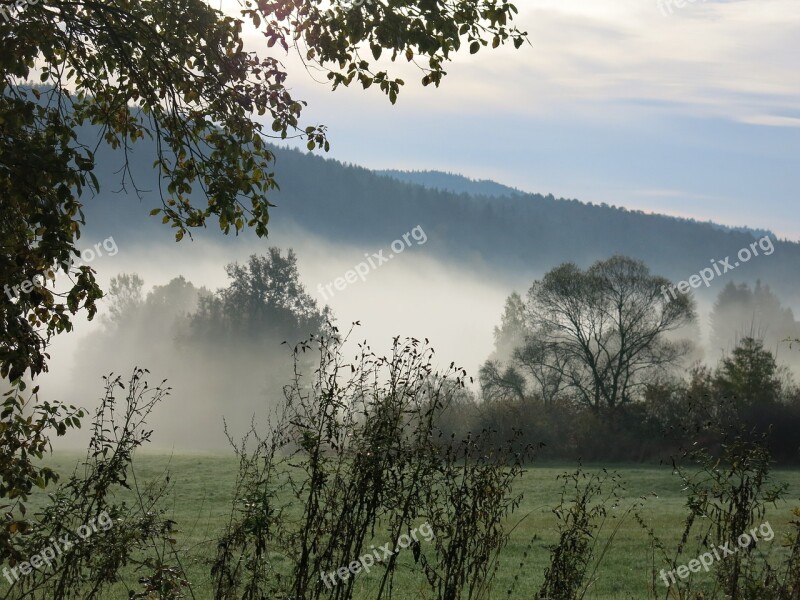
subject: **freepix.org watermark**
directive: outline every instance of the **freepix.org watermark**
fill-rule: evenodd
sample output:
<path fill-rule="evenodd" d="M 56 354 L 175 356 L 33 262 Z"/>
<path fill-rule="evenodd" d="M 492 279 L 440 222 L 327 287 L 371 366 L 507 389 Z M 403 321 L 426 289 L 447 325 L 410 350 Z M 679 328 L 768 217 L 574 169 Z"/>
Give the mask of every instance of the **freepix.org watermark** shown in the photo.
<path fill-rule="evenodd" d="M 103 511 L 97 517 L 90 520 L 88 524 L 81 525 L 76 532 L 78 540 L 68 533 L 58 538 L 50 537 L 52 544 L 31 557 L 26 561 L 21 562 L 18 566 L 10 569 L 4 566 L 2 574 L 12 586 L 19 579 L 20 575 L 26 576 L 32 573 L 34 569 L 41 570 L 48 568 L 61 556 L 72 548 L 88 538 L 98 531 L 98 524 L 103 531 L 107 531 L 113 527 L 113 521 L 107 512 Z"/>
<path fill-rule="evenodd" d="M 389 548 L 391 541 L 378 548 L 371 546 L 374 552 L 362 555 L 359 559 L 328 574 L 323 572 L 320 578 L 329 590 L 338 584 L 337 577 L 343 581 L 347 580 L 351 575 L 355 576 L 362 570 L 368 573 L 372 567 L 408 547 L 414 542 L 419 542 L 417 535 L 418 531 L 426 542 L 433 540 L 435 536 L 430 524 L 426 523 L 411 530 L 410 535 L 404 534 L 399 537 L 393 551 Z"/>
<path fill-rule="evenodd" d="M 696 274 L 689 277 L 688 281 L 681 281 L 675 286 L 662 286 L 661 290 L 666 302 L 677 298 L 676 291 L 686 294 L 693 288 L 697 288 L 702 284 L 709 288 L 711 282 L 716 276 L 720 276 L 747 262 L 752 258 L 759 255 L 758 249 L 760 248 L 765 256 L 771 255 L 775 250 L 772 239 L 768 236 L 764 237 L 739 250 L 737 256 L 739 260 L 731 264 L 729 255 L 722 260 L 711 259 L 714 268 L 706 267 Z"/>
<path fill-rule="evenodd" d="M 396 255 L 402 253 L 406 248 L 411 246 L 411 238 L 419 245 L 425 244 L 428 238 L 421 226 L 418 225 L 398 239 L 392 242 L 390 247 L 393 252 L 384 257 L 384 250 L 371 254 L 365 253 L 368 262 L 361 262 L 352 269 L 345 272 L 343 277 L 339 277 L 324 285 L 320 283 L 316 288 L 327 302 L 329 294 L 332 298 L 334 294 L 333 287 L 338 291 L 343 291 L 348 284 L 354 283 L 359 279 L 366 282 L 366 277 L 370 272 L 392 259 Z"/>
<path fill-rule="evenodd" d="M 6 5 L 0 5 L 0 16 L 2 16 L 7 23 L 11 21 L 11 17 L 9 13 L 9 8 L 12 12 L 21 10 L 30 5 L 36 5 L 40 0 L 17 0 L 13 2 Z"/>
<path fill-rule="evenodd" d="M 71 253 L 69 262 L 62 265 L 65 270 L 69 271 L 74 267 L 79 267 L 86 263 L 90 263 L 96 259 L 103 256 L 103 250 L 110 256 L 115 256 L 118 252 L 118 247 L 112 236 L 92 246 L 81 251 L 78 261 Z M 47 280 L 55 281 L 56 273 L 60 265 L 56 264 L 43 273 L 36 275 L 31 279 L 15 285 L 4 284 L 4 291 L 9 299 L 13 301 L 15 298 L 19 297 L 21 293 L 29 294 L 35 289 L 44 287 Z"/>
<path fill-rule="evenodd" d="M 681 565 L 672 571 L 660 570 L 660 576 L 667 587 L 677 582 L 675 573 L 682 579 L 686 579 L 692 573 L 697 573 L 703 568 L 707 573 L 714 562 L 736 554 L 741 548 L 747 548 L 759 540 L 768 542 L 774 539 L 774 532 L 769 522 L 764 522 L 760 526 L 742 534 L 735 540 L 738 547 L 734 546 L 732 541 L 716 547 L 712 546 L 711 551 L 702 554 L 696 559 L 689 560 L 688 565 Z"/>
<path fill-rule="evenodd" d="M 664 16 L 671 15 L 673 12 L 673 7 L 682 8 L 688 4 L 692 4 L 700 2 L 704 2 L 707 0 L 656 0 L 657 5 L 661 11 Z"/>

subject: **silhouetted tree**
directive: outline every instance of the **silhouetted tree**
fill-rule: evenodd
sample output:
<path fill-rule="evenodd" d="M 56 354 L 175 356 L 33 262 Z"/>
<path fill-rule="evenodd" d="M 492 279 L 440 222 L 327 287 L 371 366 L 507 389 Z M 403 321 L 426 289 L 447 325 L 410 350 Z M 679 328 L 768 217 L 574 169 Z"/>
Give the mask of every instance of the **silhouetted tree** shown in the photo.
<path fill-rule="evenodd" d="M 299 279 L 295 253 L 290 248 L 284 257 L 278 248 L 272 247 L 265 256 L 252 255 L 246 265 L 234 263 L 225 267 L 230 281 L 229 286 L 209 295 L 201 296 L 196 313 L 191 316 L 191 336 L 204 338 L 215 343 L 240 343 L 262 340 L 266 338 L 294 341 L 312 333 L 320 333 L 331 314 L 328 308 L 319 309 L 315 300 L 307 294 Z"/>
<path fill-rule="evenodd" d="M 550 402 L 561 393 L 568 393 L 578 401 L 595 409 L 614 409 L 630 402 L 649 380 L 676 364 L 689 348 L 688 342 L 670 341 L 666 335 L 694 321 L 694 303 L 689 295 L 680 295 L 671 301 L 663 291 L 669 283 L 665 278 L 652 275 L 643 263 L 623 256 L 615 256 L 607 260 L 597 262 L 583 272 L 574 263 L 566 263 L 552 270 L 530 287 L 524 307 L 509 298 L 503 327 L 522 322 L 524 343 L 512 352 L 511 364 L 524 369 L 536 383 L 545 401 Z M 507 315 L 512 308 L 518 314 L 513 318 Z M 485 373 L 502 373 L 500 368 Z"/>
<path fill-rule="evenodd" d="M 121 325 L 127 319 L 133 318 L 133 312 L 139 310 L 144 302 L 143 295 L 144 280 L 136 273 L 128 274 L 123 273 L 111 279 L 108 295 L 110 296 L 109 311 L 109 319 L 113 324 Z"/>
<path fill-rule="evenodd" d="M 736 406 L 743 408 L 765 408 L 780 401 L 782 393 L 782 384 L 774 356 L 769 351 L 765 350 L 761 341 L 747 336 L 737 346 L 728 357 L 722 359 L 715 373 L 714 382 L 716 390 L 720 397 L 734 401 Z"/>
<path fill-rule="evenodd" d="M 479 377 L 482 395 L 485 400 L 494 401 L 513 398 L 519 400 L 524 400 L 526 393 L 526 382 L 524 378 L 514 366 L 508 366 L 504 368 L 496 361 L 489 360 L 480 368 Z"/>

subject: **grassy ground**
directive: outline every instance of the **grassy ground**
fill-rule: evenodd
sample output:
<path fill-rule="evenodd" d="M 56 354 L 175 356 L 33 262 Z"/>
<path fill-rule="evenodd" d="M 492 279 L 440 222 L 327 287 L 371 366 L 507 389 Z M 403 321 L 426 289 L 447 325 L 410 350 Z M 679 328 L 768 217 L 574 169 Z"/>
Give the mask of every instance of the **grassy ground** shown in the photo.
<path fill-rule="evenodd" d="M 209 561 L 213 558 L 214 542 L 225 523 L 230 509 L 230 496 L 236 472 L 236 462 L 232 457 L 223 455 L 193 454 L 174 455 L 143 453 L 136 457 L 136 472 L 139 482 L 171 472 L 173 485 L 169 498 L 170 517 L 179 524 L 178 539 L 182 556 L 192 582 L 196 598 L 210 598 Z M 492 598 L 533 598 L 549 560 L 548 546 L 556 540 L 555 519 L 551 509 L 558 504 L 561 488 L 556 476 L 575 465 L 551 465 L 529 468 L 517 488 L 524 496 L 524 500 L 512 523 L 522 520 L 515 529 L 509 546 L 504 553 Z M 600 600 L 623 600 L 648 598 L 653 576 L 653 555 L 647 534 L 631 515 L 621 521 L 617 535 L 597 573 L 588 597 Z M 686 511 L 679 478 L 667 466 L 615 466 L 626 484 L 623 503 L 614 513 L 613 517 L 621 516 L 632 503 L 640 502 L 639 513 L 647 524 L 673 548 L 681 533 Z M 780 547 L 782 535 L 787 532 L 791 508 L 800 503 L 800 471 L 776 470 L 775 479 L 789 483 L 788 501 L 770 509 L 767 518 L 776 534 L 771 544 Z M 403 600 L 428 596 L 424 582 L 411 575 L 405 568 L 395 585 L 395 597 Z M 356 579 L 357 599 L 369 600 L 378 578 L 373 574 L 360 573 Z M 77 460 L 77 455 L 63 453 L 52 463 L 61 471 L 69 472 Z M 127 598 L 124 586 L 119 586 L 109 598 Z M 605 532 L 616 527 L 620 519 L 611 518 Z M 401 553 L 401 559 L 411 564 L 410 551 Z M 601 469 L 599 465 L 587 465 L 586 471 Z M 516 585 L 514 592 L 509 597 L 508 588 Z M 390 540 L 375 539 L 380 545 Z M 663 585 L 656 583 L 663 597 Z M 699 555 L 689 553 L 686 559 Z"/>

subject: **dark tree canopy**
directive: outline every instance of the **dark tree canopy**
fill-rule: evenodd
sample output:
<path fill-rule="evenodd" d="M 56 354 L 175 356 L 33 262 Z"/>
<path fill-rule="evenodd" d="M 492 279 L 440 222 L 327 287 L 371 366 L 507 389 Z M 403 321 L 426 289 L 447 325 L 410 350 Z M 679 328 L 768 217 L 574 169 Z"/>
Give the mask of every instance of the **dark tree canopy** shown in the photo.
<path fill-rule="evenodd" d="M 279 338 L 295 343 L 309 334 L 320 334 L 332 316 L 327 307 L 319 309 L 315 300 L 308 295 L 299 280 L 295 253 L 290 249 L 284 257 L 278 248 L 272 247 L 267 255 L 252 255 L 246 265 L 236 263 L 228 265 L 226 269 L 230 282 L 228 287 L 218 290 L 215 294 L 201 295 L 197 310 L 190 318 L 191 336 L 205 340 L 216 345 L 227 343 L 236 344 Z"/>
<path fill-rule="evenodd" d="M 746 336 L 733 350 L 730 355 L 721 360 L 714 377 L 715 388 L 720 398 L 730 401 L 736 406 L 744 408 L 762 409 L 778 402 L 782 392 L 782 385 L 779 375 L 779 369 L 773 355 L 763 347 L 762 341 Z"/>

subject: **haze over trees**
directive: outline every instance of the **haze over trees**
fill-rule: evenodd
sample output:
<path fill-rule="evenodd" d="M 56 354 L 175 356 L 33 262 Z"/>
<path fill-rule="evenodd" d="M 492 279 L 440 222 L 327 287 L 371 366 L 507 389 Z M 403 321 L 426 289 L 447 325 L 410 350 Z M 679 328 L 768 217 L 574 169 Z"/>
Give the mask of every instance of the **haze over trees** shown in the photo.
<path fill-rule="evenodd" d="M 200 295 L 197 309 L 190 319 L 190 338 L 197 340 L 201 339 L 208 343 L 230 348 L 237 345 L 262 342 L 265 338 L 271 339 L 288 340 L 294 343 L 311 334 L 319 334 L 325 329 L 326 323 L 332 316 L 327 308 L 320 310 L 315 300 L 309 296 L 300 282 L 296 256 L 291 248 L 284 257 L 278 248 L 272 247 L 265 256 L 252 255 L 244 266 L 236 263 L 227 266 L 226 271 L 230 280 L 229 286 L 212 294 Z"/>
<path fill-rule="evenodd" d="M 785 339 L 800 337 L 800 325 L 795 319 L 792 309 L 784 305 L 769 285 L 757 280 L 753 287 L 745 283 L 728 282 L 720 292 L 710 316 L 710 348 L 713 357 L 729 351 L 743 338 L 750 337 L 761 339 L 766 347 L 777 353 L 781 350 Z M 794 353 L 783 353 L 782 358 L 787 359 L 794 363 Z"/>
<path fill-rule="evenodd" d="M 294 252 L 283 252 L 273 247 L 264 255 L 252 255 L 245 264 L 227 264 L 228 285 L 213 292 L 196 287 L 181 275 L 143 295 L 143 281 L 137 274 L 122 274 L 112 279 L 109 288 L 109 315 L 103 328 L 87 336 L 79 346 L 80 362 L 70 381 L 73 388 L 88 394 L 87 384 L 100 372 L 119 372 L 131 364 L 149 364 L 153 372 L 168 378 L 173 389 L 171 401 L 160 409 L 163 424 L 156 433 L 158 443 L 194 444 L 207 448 L 224 448 L 223 417 L 231 434 L 237 436 L 247 431 L 253 417 L 262 421 L 277 404 L 292 367 L 291 349 L 304 338 L 325 333 L 333 315 L 327 307 L 319 308 L 300 283 Z M 190 433 L 180 423 L 194 423 Z M 229 402 L 232 394 L 236 397 L 236 403 Z M 310 366 L 301 360 L 300 367 Z"/>
<path fill-rule="evenodd" d="M 743 332 L 735 338 L 735 316 L 753 319 L 754 304 L 738 300 L 758 298 L 756 318 L 778 323 L 785 332 L 798 326 L 771 290 L 759 284 L 756 295 L 747 285 L 730 285 L 721 293 L 712 318 L 717 336 L 729 335 L 730 350 L 717 359 L 699 352 L 694 299 L 689 294 L 668 300 L 663 293 L 664 278 L 652 275 L 642 262 L 619 256 L 597 262 L 584 271 L 570 263 L 562 264 L 535 281 L 524 298 L 515 292 L 508 297 L 495 334 L 495 348 L 480 370 L 480 395 L 476 398 L 462 397 L 458 410 L 443 415 L 443 429 L 462 433 L 479 428 L 494 431 L 496 444 L 519 429 L 525 432 L 519 443 L 543 443 L 542 454 L 551 458 L 607 460 L 666 459 L 701 434 L 704 443 L 721 443 L 734 432 L 747 431 L 750 440 L 769 434 L 772 455 L 787 464 L 800 461 L 796 432 L 800 424 L 800 391 L 788 367 L 780 365 L 762 338 Z M 703 433 L 711 423 L 719 430 L 712 436 Z"/>
<path fill-rule="evenodd" d="M 562 396 L 566 400 L 579 402 L 595 410 L 613 410 L 641 398 L 643 386 L 666 373 L 688 352 L 687 344 L 671 340 L 667 335 L 694 321 L 695 316 L 692 299 L 683 295 L 671 302 L 664 297 L 663 290 L 669 283 L 667 279 L 652 275 L 643 263 L 621 256 L 615 257 L 597 262 L 585 271 L 570 263 L 554 268 L 531 286 L 524 304 L 518 296 L 509 297 L 501 329 L 497 333 L 498 345 L 512 344 L 509 367 L 504 370 L 492 362 L 481 371 L 481 385 L 491 393 L 497 386 L 523 387 L 522 379 L 514 373 L 524 373 L 547 406 Z"/>

